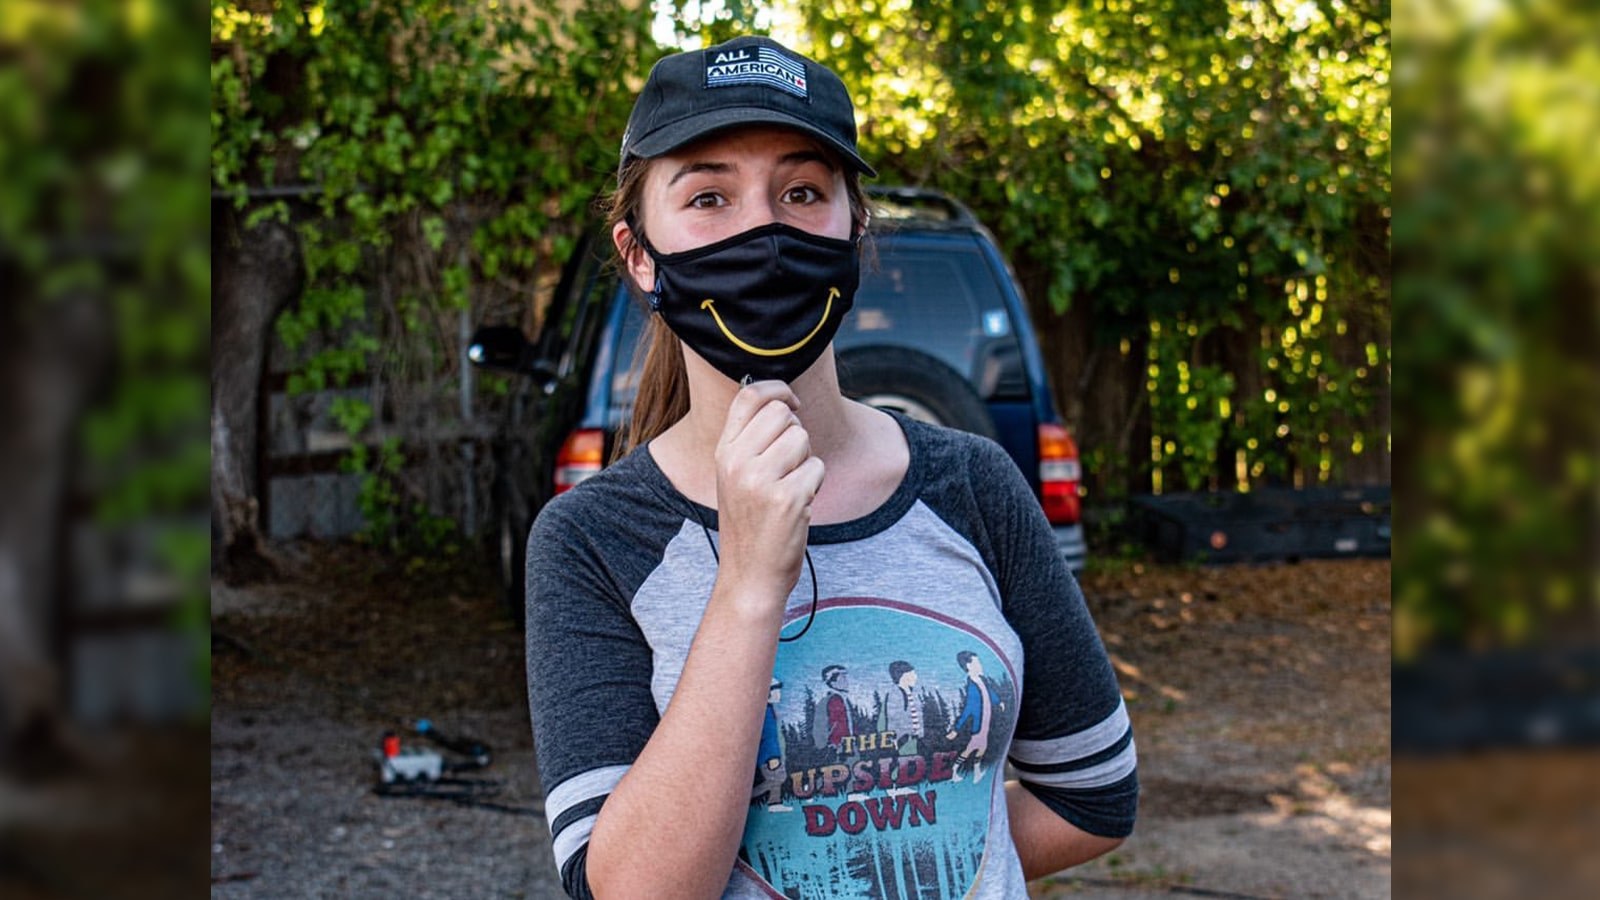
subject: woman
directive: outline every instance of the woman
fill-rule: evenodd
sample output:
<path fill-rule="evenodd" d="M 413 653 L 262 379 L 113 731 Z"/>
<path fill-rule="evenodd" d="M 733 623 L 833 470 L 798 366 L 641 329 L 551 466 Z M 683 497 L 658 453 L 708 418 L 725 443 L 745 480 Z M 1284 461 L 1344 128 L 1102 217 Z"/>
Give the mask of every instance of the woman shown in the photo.
<path fill-rule="evenodd" d="M 625 132 L 610 226 L 623 270 L 655 313 L 625 458 L 545 507 L 529 539 L 528 682 L 539 764 L 562 882 L 574 897 L 1025 896 L 1024 881 L 1106 853 L 1131 831 L 1137 790 L 1132 733 L 1105 653 L 1033 495 L 1002 449 L 986 440 L 897 418 L 842 397 L 830 341 L 855 294 L 859 243 L 868 224 L 852 105 L 838 77 L 768 38 L 748 37 L 663 59 L 651 72 Z M 837 749 L 796 738 L 783 741 L 785 784 L 752 801 L 771 683 L 805 685 L 771 707 L 784 734 L 809 736 L 827 690 L 816 674 L 831 666 L 873 672 L 894 659 L 942 659 L 967 646 L 1021 698 L 1016 714 L 995 722 L 1023 781 L 956 784 L 952 767 L 960 748 L 928 745 L 907 756 L 857 712 Z"/>

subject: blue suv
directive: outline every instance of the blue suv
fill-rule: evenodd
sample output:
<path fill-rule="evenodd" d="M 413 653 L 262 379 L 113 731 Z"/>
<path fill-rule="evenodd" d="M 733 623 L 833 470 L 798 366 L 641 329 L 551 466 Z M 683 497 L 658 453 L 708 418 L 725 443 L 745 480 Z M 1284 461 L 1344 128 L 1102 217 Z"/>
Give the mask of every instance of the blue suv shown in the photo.
<path fill-rule="evenodd" d="M 1070 567 L 1082 569 L 1086 546 L 1079 518 L 1080 465 L 1077 447 L 1056 411 L 1023 297 L 992 236 L 964 206 L 940 192 L 907 188 L 873 188 L 873 253 L 868 253 L 854 307 L 835 339 L 840 384 L 848 396 L 922 420 L 970 431 L 996 440 L 1011 456 L 1036 493 Z M 484 327 L 475 335 L 468 356 L 479 365 L 533 376 L 512 404 L 497 455 L 498 564 L 512 611 L 521 618 L 523 540 L 541 503 L 602 469 L 616 433 L 628 421 L 637 386 L 635 355 L 646 314 L 605 261 L 610 245 L 596 235 L 572 257 L 537 341 L 530 344 L 516 328 Z"/>

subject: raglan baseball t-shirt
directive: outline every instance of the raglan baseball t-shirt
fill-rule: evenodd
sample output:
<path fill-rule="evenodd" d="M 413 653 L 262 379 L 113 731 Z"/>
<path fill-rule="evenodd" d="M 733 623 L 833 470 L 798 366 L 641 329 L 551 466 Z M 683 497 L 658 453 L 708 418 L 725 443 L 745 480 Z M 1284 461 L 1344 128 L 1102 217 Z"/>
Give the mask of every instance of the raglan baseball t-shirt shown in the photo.
<path fill-rule="evenodd" d="M 776 722 L 779 768 L 759 759 L 752 775 L 750 813 L 724 897 L 848 898 L 1025 897 L 1025 881 L 1009 830 L 1003 780 L 1007 758 L 1026 787 L 1065 819 L 1092 834 L 1119 837 L 1131 833 L 1138 793 L 1134 739 L 1111 667 L 1076 582 L 1060 557 L 1038 502 L 1006 453 L 992 441 L 896 416 L 911 450 L 907 473 L 888 501 L 862 519 L 810 528 L 809 561 L 789 599 L 781 635 L 801 637 L 779 644 L 767 714 Z M 528 545 L 527 677 L 536 749 L 557 862 L 568 894 L 587 898 L 586 847 L 598 811 L 645 745 L 671 699 L 716 577 L 717 514 L 678 493 L 644 447 L 547 504 L 535 523 Z M 890 673 L 892 665 L 918 706 L 919 737 L 902 735 L 907 694 Z M 849 721 L 843 736 L 827 718 L 837 696 Z"/>

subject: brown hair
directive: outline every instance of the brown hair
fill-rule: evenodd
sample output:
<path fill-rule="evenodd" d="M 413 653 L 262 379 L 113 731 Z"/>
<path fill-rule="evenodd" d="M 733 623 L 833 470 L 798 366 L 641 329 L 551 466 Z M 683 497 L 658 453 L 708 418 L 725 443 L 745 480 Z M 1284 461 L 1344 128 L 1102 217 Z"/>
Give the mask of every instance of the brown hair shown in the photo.
<path fill-rule="evenodd" d="M 612 451 L 612 461 L 655 438 L 684 416 L 689 408 L 688 382 L 680 342 L 659 315 L 650 315 L 640 338 L 644 353 L 635 352 L 633 377 L 638 385 L 630 423 L 618 436 Z M 632 157 L 620 168 L 617 188 L 602 200 L 606 234 L 611 234 L 618 222 L 627 221 L 631 228 L 626 246 L 618 248 L 614 261 L 635 299 L 642 303 L 645 287 L 636 284 L 629 273 L 628 258 L 639 246 L 642 230 L 642 194 L 650 159 Z M 853 226 L 858 233 L 864 232 L 869 221 L 867 200 L 856 169 L 843 167 Z"/>

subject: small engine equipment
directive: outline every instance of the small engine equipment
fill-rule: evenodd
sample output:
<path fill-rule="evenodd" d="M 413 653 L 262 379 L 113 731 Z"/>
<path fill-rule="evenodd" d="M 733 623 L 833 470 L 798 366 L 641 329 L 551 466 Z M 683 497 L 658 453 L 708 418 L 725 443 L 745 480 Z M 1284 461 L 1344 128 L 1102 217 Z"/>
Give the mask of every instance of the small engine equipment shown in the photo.
<path fill-rule="evenodd" d="M 439 753 L 424 748 L 412 747 L 402 747 L 398 733 L 391 730 L 383 733 L 378 747 L 374 751 L 374 757 L 378 765 L 380 781 L 385 785 L 397 782 L 437 782 L 444 773 L 444 759 Z"/>

